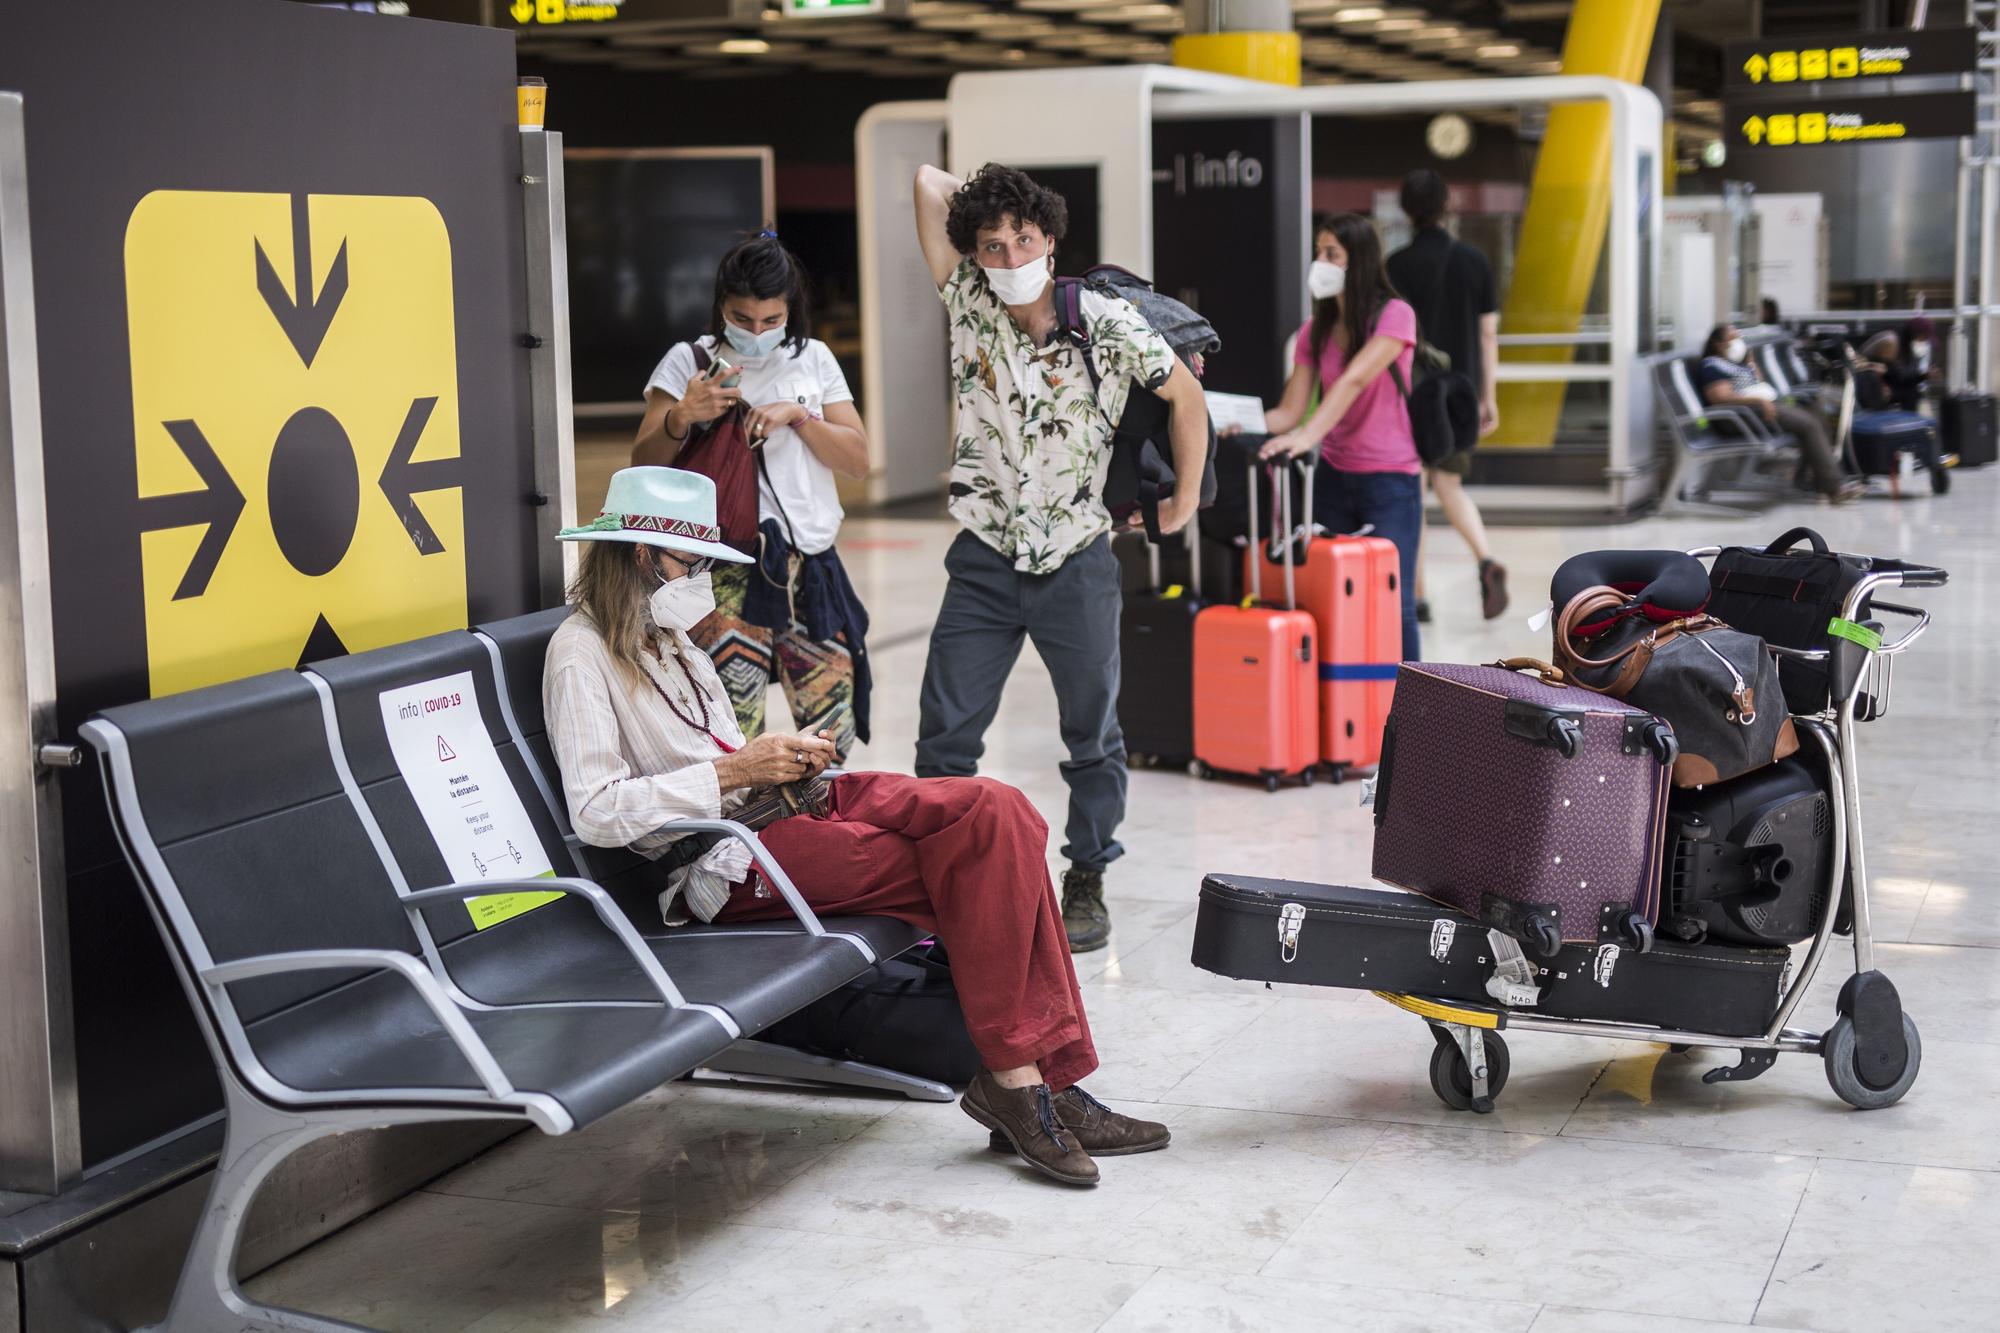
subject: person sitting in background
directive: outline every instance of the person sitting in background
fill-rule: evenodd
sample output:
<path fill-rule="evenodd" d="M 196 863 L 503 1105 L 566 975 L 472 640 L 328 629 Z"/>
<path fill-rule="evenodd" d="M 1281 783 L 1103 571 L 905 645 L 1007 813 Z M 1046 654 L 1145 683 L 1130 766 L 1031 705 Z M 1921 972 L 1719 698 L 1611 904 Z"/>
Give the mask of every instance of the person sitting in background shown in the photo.
<path fill-rule="evenodd" d="M 1862 346 L 1861 356 L 1879 372 L 1887 397 L 1886 406 L 1910 412 L 1920 411 L 1927 384 L 1942 378 L 1942 367 L 1934 360 L 1935 326 L 1927 316 L 1916 316 L 1899 332 L 1885 330 L 1869 338 Z"/>
<path fill-rule="evenodd" d="M 1809 410 L 1779 402 L 1775 387 L 1763 379 L 1748 357 L 1747 345 L 1735 325 L 1723 324 L 1712 329 L 1703 347 L 1703 358 L 1694 374 L 1695 386 L 1705 402 L 1717 405 L 1738 405 L 1756 413 L 1766 422 L 1780 427 L 1796 439 L 1802 452 L 1800 484 L 1811 478 L 1811 486 L 1829 503 L 1848 503 L 1858 498 L 1866 487 L 1861 480 L 1845 476 L 1821 418 Z"/>
<path fill-rule="evenodd" d="M 1394 287 L 1414 309 L 1420 336 L 1449 357 L 1451 369 L 1467 376 L 1479 397 L 1479 438 L 1498 429 L 1498 303 L 1493 271 L 1480 251 L 1454 238 L 1442 225 L 1449 204 L 1449 188 L 1435 171 L 1420 168 L 1405 177 L 1400 200 L 1416 231 L 1411 243 L 1387 257 L 1386 268 Z M 1425 478 L 1445 514 L 1476 559 L 1482 616 L 1489 621 L 1503 615 L 1509 603 L 1505 567 L 1493 559 L 1482 517 L 1464 485 L 1472 466 L 1472 451 L 1467 448 L 1425 469 Z M 1420 621 L 1428 618 L 1420 550 L 1416 592 Z"/>
<path fill-rule="evenodd" d="M 865 645 L 867 618 L 833 546 L 844 517 L 834 477 L 863 478 L 870 467 L 865 427 L 837 361 L 826 344 L 810 337 L 810 304 L 803 267 L 769 231 L 734 245 L 718 265 L 708 334 L 670 349 L 647 383 L 647 409 L 632 450 L 633 465 L 671 465 L 692 433 L 741 403 L 749 408 L 747 434 L 759 457 L 760 552 L 756 567 L 727 565 L 714 573 L 717 612 L 693 631 L 697 643 L 716 663 L 742 731 L 753 738 L 764 730 L 769 685 L 781 681 L 795 728 L 830 733 L 842 761 L 868 734 L 870 680 Z M 705 368 L 724 347 L 738 375 L 710 374 Z"/>
<path fill-rule="evenodd" d="M 1264 413 L 1270 437 L 1260 451 L 1263 458 L 1321 456 L 1329 472 L 1315 494 L 1314 522 L 1328 532 L 1353 533 L 1367 526 L 1396 546 L 1399 557 L 1403 661 L 1420 659 L 1414 573 L 1423 514 L 1420 464 L 1404 394 L 1388 371 L 1394 362 L 1408 386 L 1417 333 L 1415 312 L 1398 296 L 1385 269 L 1373 222 L 1348 212 L 1316 222 L 1308 283 L 1314 311 L 1296 339 L 1295 365 L 1278 404 Z M 1308 413 L 1316 379 L 1320 387 L 1320 404 Z"/>
<path fill-rule="evenodd" d="M 884 915 L 936 933 L 950 951 L 953 979 L 971 1038 L 986 1066 L 964 1093 L 962 1108 L 1032 1167 L 1066 1184 L 1096 1184 L 1099 1172 L 1090 1155 L 1136 1153 L 1168 1146 L 1166 1127 L 1113 1113 L 1076 1085 L 1098 1064 L 1046 865 L 1047 826 L 1020 791 L 988 778 L 922 779 L 881 772 L 848 772 L 829 779 L 826 813 L 793 815 L 765 826 L 760 840 L 814 909 L 832 915 Z M 710 568 L 748 560 L 721 540 L 711 479 L 676 469 L 638 466 L 613 475 L 602 516 L 559 537 L 588 543 L 570 596 L 575 612 L 556 630 L 547 653 L 543 689 L 549 732 L 574 830 L 590 846 L 627 846 L 656 859 L 674 839 L 677 820 L 722 818 L 742 805 L 748 792 L 820 777 L 837 756 L 830 736 L 767 733 L 746 742 L 713 665 L 688 635 L 715 608 Z M 662 904 L 709 922 L 787 919 L 790 908 L 761 881 L 743 844 L 729 839 L 674 875 Z"/>
<path fill-rule="evenodd" d="M 1760 300 L 1760 323 L 1767 327 L 1775 327 L 1781 324 L 1781 313 L 1778 302 L 1773 297 L 1765 296 Z"/>

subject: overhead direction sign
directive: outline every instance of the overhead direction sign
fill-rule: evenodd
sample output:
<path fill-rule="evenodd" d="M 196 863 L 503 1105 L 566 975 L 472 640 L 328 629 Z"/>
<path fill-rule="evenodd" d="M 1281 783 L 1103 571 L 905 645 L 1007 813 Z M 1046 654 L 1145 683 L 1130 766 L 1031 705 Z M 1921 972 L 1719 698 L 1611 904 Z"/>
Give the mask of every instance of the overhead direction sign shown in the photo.
<path fill-rule="evenodd" d="M 1725 87 L 1728 92 L 1762 88 L 1775 90 L 1878 77 L 1972 73 L 1977 51 L 1974 30 L 1967 28 L 1873 30 L 1802 37 L 1793 36 L 1729 43 L 1725 60 Z"/>
<path fill-rule="evenodd" d="M 1810 99 L 1731 99 L 1724 104 L 1729 149 L 1778 148 L 1965 136 L 1976 132 L 1976 96 L 1969 91 L 1891 96 L 1826 97 Z"/>

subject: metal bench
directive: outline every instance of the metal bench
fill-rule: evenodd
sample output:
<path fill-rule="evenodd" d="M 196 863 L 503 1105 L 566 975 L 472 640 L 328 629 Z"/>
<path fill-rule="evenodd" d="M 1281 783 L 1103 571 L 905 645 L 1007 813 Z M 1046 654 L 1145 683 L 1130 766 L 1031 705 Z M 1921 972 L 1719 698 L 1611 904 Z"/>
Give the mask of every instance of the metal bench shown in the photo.
<path fill-rule="evenodd" d="M 1739 509 L 1709 501 L 1713 474 L 1728 471 L 1730 489 L 1776 490 L 1772 482 L 1751 480 L 1762 470 L 1776 464 L 1796 464 L 1800 449 L 1794 437 L 1767 424 L 1760 415 L 1737 404 L 1706 404 L 1694 388 L 1688 367 L 1693 359 L 1675 356 L 1659 359 L 1654 368 L 1655 397 L 1673 445 L 1674 466 L 1664 493 L 1667 505 L 1682 509 L 1738 513 Z"/>
<path fill-rule="evenodd" d="M 620 869 L 625 894 L 577 875 L 559 804 L 518 707 L 533 695 L 532 725 L 540 732 L 540 652 L 560 615 L 501 624 L 108 710 L 80 729 L 98 757 L 114 826 L 206 1036 L 223 1088 L 228 1131 L 214 1182 L 165 1329 L 347 1329 L 354 1326 L 252 1303 L 236 1286 L 235 1257 L 243 1219 L 259 1184 L 283 1158 L 313 1140 L 347 1130 L 443 1120 L 512 1119 L 557 1135 L 581 1128 L 698 1067 L 725 1068 L 742 1038 L 851 980 L 920 937 L 916 928 L 872 917 L 820 922 L 749 832 L 721 820 L 710 828 L 748 841 L 767 877 L 793 907 L 796 922 L 748 928 L 637 926 L 656 919 L 656 869 L 636 856 Z M 496 752 L 556 876 L 454 884 L 386 742 L 380 694 L 468 670 Z M 480 930 L 463 906 L 468 900 L 510 892 L 557 892 L 562 898 Z M 752 1049 L 741 1071 L 837 1078 L 854 1070 Z M 917 1095 L 950 1097 L 950 1090 L 879 1071 L 878 1085 Z M 534 688 L 507 684 L 510 651 L 520 676 L 532 661 Z"/>

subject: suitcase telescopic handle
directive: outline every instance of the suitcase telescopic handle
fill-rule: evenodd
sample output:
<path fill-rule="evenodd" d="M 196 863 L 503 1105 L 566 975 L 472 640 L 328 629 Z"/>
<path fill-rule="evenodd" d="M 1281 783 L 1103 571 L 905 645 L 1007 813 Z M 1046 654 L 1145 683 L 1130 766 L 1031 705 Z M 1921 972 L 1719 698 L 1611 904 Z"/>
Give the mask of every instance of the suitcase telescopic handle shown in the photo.
<path fill-rule="evenodd" d="M 1251 581 L 1251 595 L 1253 602 L 1262 602 L 1261 573 L 1264 553 L 1261 546 L 1258 524 L 1257 483 L 1258 460 L 1253 456 L 1247 467 L 1249 542 Z"/>
<path fill-rule="evenodd" d="M 1285 603 L 1288 610 L 1296 610 L 1296 595 L 1292 535 L 1293 525 L 1291 509 L 1289 480 L 1285 473 L 1290 464 L 1274 464 L 1269 468 L 1274 492 L 1274 505 L 1279 531 L 1273 534 L 1281 550 L 1280 562 L 1284 571 Z M 1258 550 L 1256 563 L 1261 563 L 1265 552 Z"/>

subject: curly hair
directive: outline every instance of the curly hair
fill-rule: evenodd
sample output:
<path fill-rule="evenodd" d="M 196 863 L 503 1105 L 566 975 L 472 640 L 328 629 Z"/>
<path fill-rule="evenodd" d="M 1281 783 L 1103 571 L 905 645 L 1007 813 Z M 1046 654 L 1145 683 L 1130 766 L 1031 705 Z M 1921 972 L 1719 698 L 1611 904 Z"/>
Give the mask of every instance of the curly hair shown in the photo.
<path fill-rule="evenodd" d="M 949 241 L 960 254 L 971 255 L 975 251 L 978 232 L 1012 220 L 1018 228 L 1034 224 L 1054 243 L 1060 243 L 1067 228 L 1067 205 L 1059 193 L 1040 185 L 1022 171 L 990 162 L 974 173 L 950 199 L 946 227 Z"/>

